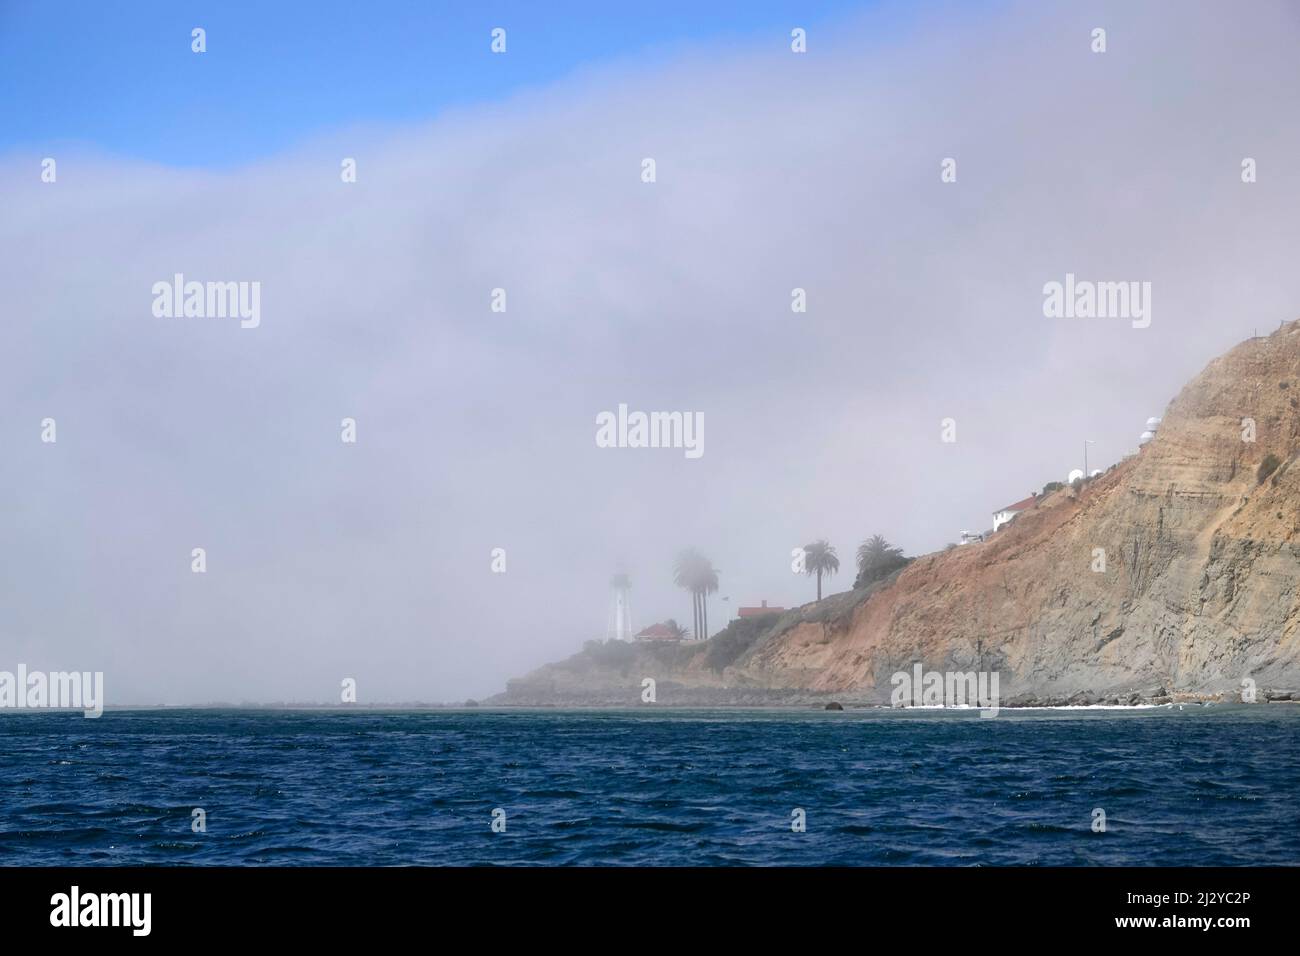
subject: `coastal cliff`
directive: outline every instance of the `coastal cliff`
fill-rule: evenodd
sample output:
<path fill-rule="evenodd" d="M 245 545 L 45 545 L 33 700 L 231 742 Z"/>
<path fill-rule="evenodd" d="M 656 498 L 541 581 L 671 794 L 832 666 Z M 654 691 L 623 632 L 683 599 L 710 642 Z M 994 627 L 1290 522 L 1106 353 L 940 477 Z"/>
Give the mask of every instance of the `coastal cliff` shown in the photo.
<path fill-rule="evenodd" d="M 1129 703 L 1175 699 L 1239 699 L 1244 680 L 1254 681 L 1261 701 L 1300 692 L 1300 356 L 1300 323 L 1290 323 L 1269 336 L 1247 340 L 1213 362 L 1170 402 L 1156 437 L 1135 455 L 1086 483 L 1047 494 L 987 541 L 923 556 L 884 582 L 767 618 L 736 621 L 708 641 L 665 646 L 590 644 L 583 652 L 512 681 L 495 704 L 637 705 L 645 678 L 654 678 L 659 704 L 800 703 L 832 699 L 864 703 L 888 703 L 891 675 L 919 663 L 929 671 L 998 671 L 1003 703 Z"/>

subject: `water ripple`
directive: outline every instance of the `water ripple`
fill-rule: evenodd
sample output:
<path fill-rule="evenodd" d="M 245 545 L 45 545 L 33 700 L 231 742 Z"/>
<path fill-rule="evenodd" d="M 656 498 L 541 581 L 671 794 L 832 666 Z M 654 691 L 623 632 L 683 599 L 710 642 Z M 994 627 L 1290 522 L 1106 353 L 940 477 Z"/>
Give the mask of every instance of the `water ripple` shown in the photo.
<path fill-rule="evenodd" d="M 1129 712 L 1005 713 L 993 721 L 946 713 L 900 715 L 880 712 L 493 712 L 341 713 L 218 711 L 111 712 L 94 721 L 67 714 L 0 715 L 0 864 L 581 865 L 1294 865 L 1300 861 L 1300 708 L 1270 706 Z M 192 809 L 206 810 L 207 831 L 192 832 Z M 1106 831 L 1092 832 L 1095 808 L 1105 809 Z M 505 810 L 505 833 L 491 828 L 496 809 Z M 791 825 L 802 810 L 805 829 Z"/>

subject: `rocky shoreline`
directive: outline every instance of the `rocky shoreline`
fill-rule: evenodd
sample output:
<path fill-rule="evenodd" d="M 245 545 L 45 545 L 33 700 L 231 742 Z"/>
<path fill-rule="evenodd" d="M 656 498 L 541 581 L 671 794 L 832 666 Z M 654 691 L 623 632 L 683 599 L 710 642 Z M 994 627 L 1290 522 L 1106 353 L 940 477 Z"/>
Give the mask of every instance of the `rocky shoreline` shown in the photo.
<path fill-rule="evenodd" d="M 788 689 L 693 687 L 665 682 L 658 685 L 656 699 L 653 703 L 642 702 L 638 689 L 626 688 L 563 693 L 529 692 L 519 689 L 484 700 L 481 706 L 502 707 L 576 709 L 605 708 L 794 708 L 837 709 L 830 705 L 838 704 L 844 709 L 892 709 L 888 701 L 869 695 L 837 694 Z M 1124 694 L 1098 695 L 1084 692 L 1068 695 L 1037 696 L 1023 693 L 999 702 L 998 707 L 1009 710 L 1026 709 L 1100 707 L 1149 707 L 1180 703 L 1201 704 L 1242 704 L 1241 698 L 1221 693 L 1170 693 L 1164 688 L 1151 688 Z M 1300 691 L 1259 690 L 1255 703 L 1300 703 Z"/>

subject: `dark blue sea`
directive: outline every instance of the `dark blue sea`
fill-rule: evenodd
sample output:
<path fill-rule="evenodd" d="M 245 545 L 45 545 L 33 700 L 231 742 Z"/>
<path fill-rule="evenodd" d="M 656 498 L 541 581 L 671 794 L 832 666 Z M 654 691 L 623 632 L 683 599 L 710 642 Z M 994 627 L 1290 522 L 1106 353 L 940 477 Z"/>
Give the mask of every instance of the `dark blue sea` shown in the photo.
<path fill-rule="evenodd" d="M 1300 705 L 1146 710 L 1004 712 L 992 720 L 961 712 L 822 711 L 434 711 L 430 712 L 110 711 L 97 720 L 61 713 L 0 714 L 0 864 L 553 865 L 1300 865 Z M 191 832 L 193 809 L 206 810 L 206 833 Z M 806 833 L 791 832 L 795 809 L 806 814 Z M 504 810 L 505 832 L 492 832 L 493 810 Z M 1105 811 L 1106 832 L 1092 830 L 1097 808 Z"/>

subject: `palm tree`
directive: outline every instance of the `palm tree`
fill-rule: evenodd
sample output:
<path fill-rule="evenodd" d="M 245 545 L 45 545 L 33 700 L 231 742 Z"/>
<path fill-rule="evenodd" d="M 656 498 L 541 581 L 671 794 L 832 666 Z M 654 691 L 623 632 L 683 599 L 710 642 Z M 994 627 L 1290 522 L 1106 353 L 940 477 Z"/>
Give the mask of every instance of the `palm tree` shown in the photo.
<path fill-rule="evenodd" d="M 697 640 L 708 636 L 707 613 L 707 595 L 718 590 L 718 572 L 707 557 L 694 548 L 688 548 L 679 553 L 674 563 L 674 583 L 692 592 L 694 621 L 693 635 Z"/>
<path fill-rule="evenodd" d="M 822 600 L 822 580 L 823 574 L 830 576 L 837 572 L 839 568 L 839 562 L 835 548 L 823 538 L 805 546 L 805 573 L 809 575 L 816 574 L 817 580 L 817 601 Z"/>
<path fill-rule="evenodd" d="M 904 556 L 901 548 L 893 547 L 883 536 L 876 534 L 860 545 L 857 551 L 858 578 L 855 582 L 855 587 L 859 587 L 884 577 L 898 568 L 906 565 L 910 561 Z"/>
<path fill-rule="evenodd" d="M 674 635 L 679 640 L 685 639 L 688 635 L 688 631 L 677 623 L 674 619 L 670 618 L 665 621 L 665 625 Z"/>
<path fill-rule="evenodd" d="M 707 606 L 707 596 L 717 591 L 719 586 L 718 575 L 718 570 L 714 568 L 710 560 L 705 557 L 700 567 L 699 576 L 697 581 L 699 588 L 702 611 L 703 628 L 702 633 L 702 639 L 708 639 L 709 633 Z"/>
<path fill-rule="evenodd" d="M 679 553 L 674 562 L 674 583 L 678 586 L 691 591 L 693 598 L 693 636 L 698 637 L 701 621 L 701 606 L 700 597 L 696 584 L 704 557 L 696 548 L 687 548 Z"/>

